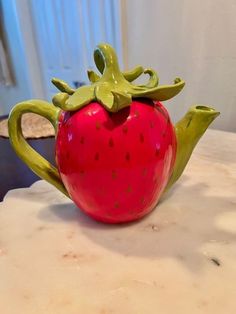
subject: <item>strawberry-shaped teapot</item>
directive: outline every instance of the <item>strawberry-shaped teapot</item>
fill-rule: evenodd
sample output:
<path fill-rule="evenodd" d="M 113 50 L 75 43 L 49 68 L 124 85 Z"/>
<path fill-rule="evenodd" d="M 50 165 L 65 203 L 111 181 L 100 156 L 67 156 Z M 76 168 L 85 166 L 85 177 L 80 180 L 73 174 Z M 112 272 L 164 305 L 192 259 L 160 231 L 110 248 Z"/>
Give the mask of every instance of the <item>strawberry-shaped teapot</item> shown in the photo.
<path fill-rule="evenodd" d="M 140 66 L 128 72 L 121 72 L 114 49 L 109 44 L 99 44 L 94 52 L 94 59 L 100 75 L 88 70 L 88 76 L 91 84 L 74 89 L 70 88 L 65 82 L 54 78 L 52 82 L 61 92 L 53 97 L 52 104 L 39 100 L 30 100 L 17 104 L 10 113 L 9 120 L 9 130 L 10 140 L 18 156 L 38 175 L 55 186 L 62 192 L 73 200 L 78 207 L 96 220 L 109 223 L 118 223 L 132 221 L 140 218 L 149 213 L 157 204 L 164 192 L 170 188 L 181 175 L 197 142 L 210 124 L 220 114 L 212 108 L 200 105 L 191 107 L 187 113 L 174 127 L 171 122 L 168 112 L 160 102 L 170 99 L 179 93 L 186 83 L 177 77 L 172 85 L 158 86 L 159 80 L 156 72 L 151 69 L 144 69 Z M 56 136 L 56 149 L 55 153 L 57 168 L 52 165 L 27 144 L 22 134 L 21 125 L 21 116 L 27 112 L 32 112 L 43 116 L 49 120 L 55 128 Z M 132 82 L 144 73 L 149 75 L 149 80 L 146 85 L 136 85 Z"/>

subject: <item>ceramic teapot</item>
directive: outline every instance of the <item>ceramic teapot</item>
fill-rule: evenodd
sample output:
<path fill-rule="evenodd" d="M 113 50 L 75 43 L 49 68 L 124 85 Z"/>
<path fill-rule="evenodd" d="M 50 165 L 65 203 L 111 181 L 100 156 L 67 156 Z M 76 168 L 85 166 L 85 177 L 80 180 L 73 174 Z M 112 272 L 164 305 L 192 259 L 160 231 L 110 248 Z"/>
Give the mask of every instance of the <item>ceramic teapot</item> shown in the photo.
<path fill-rule="evenodd" d="M 52 104 L 39 100 L 31 100 L 19 103 L 11 111 L 8 121 L 10 141 L 19 157 L 39 176 L 47 181 L 73 200 L 76 205 L 90 216 L 97 220 L 108 223 L 118 223 L 132 221 L 140 218 L 147 214 L 157 205 L 160 198 L 176 181 L 182 173 L 196 144 L 209 125 L 220 114 L 215 109 L 200 105 L 192 106 L 185 116 L 174 126 L 167 111 L 160 101 L 171 99 L 181 91 L 186 82 L 177 77 L 172 85 L 159 85 L 159 79 L 157 73 L 152 69 L 139 66 L 128 72 L 121 72 L 114 49 L 109 44 L 99 44 L 93 53 L 96 66 L 100 74 L 88 70 L 88 78 L 92 84 L 73 89 L 64 81 L 54 78 L 51 82 L 61 91 L 52 98 Z M 57 167 L 52 165 L 27 144 L 22 134 L 21 125 L 21 116 L 27 112 L 32 112 L 47 118 L 55 128 L 56 146 L 55 158 Z M 133 81 L 143 74 L 147 74 L 149 79 L 146 85 L 137 85 Z"/>

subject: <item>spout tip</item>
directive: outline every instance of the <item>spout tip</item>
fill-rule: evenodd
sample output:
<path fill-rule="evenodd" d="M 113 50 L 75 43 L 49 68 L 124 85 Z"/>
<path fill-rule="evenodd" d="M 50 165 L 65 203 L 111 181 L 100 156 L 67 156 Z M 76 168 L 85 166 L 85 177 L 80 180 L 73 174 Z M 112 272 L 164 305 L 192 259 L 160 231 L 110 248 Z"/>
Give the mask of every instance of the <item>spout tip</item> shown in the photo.
<path fill-rule="evenodd" d="M 213 117 L 218 117 L 216 116 L 220 115 L 220 112 L 211 107 L 203 105 L 197 105 L 193 107 L 192 106 L 192 110 L 198 113 L 206 114 L 209 115 Z"/>

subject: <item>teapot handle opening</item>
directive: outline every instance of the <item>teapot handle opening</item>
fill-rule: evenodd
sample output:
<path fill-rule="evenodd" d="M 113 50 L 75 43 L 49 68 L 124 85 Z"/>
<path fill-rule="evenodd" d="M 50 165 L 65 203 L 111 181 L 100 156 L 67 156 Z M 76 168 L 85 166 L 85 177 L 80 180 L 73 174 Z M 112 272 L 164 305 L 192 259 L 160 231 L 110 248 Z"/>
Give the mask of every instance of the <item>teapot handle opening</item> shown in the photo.
<path fill-rule="evenodd" d="M 60 109 L 47 102 L 39 100 L 34 99 L 19 103 L 15 106 L 10 113 L 8 121 L 8 127 L 10 142 L 18 156 L 25 162 L 30 169 L 40 177 L 56 187 L 56 188 L 69 197 L 68 193 L 62 181 L 59 173 L 57 168 L 50 163 L 30 146 L 25 139 L 22 132 L 21 121 L 23 114 L 28 113 L 34 113 L 44 117 L 50 121 L 54 128 L 57 133 L 57 126 Z"/>

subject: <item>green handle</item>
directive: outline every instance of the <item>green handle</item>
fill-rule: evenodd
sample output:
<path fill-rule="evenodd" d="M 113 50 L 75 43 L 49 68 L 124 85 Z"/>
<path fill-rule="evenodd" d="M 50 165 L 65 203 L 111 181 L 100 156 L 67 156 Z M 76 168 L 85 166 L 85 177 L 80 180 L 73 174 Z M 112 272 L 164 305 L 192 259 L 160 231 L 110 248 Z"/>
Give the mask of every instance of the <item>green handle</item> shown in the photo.
<path fill-rule="evenodd" d="M 60 109 L 44 101 L 34 99 L 19 103 L 14 107 L 10 113 L 8 121 L 8 126 L 10 141 L 15 151 L 20 158 L 27 164 L 30 169 L 40 177 L 44 179 L 53 185 L 67 196 L 69 197 L 68 193 L 61 179 L 57 168 L 56 168 L 51 164 L 31 147 L 26 141 L 22 133 L 21 122 L 22 115 L 29 112 L 37 114 L 42 116 L 49 120 L 57 133 L 58 116 L 60 112 Z"/>

